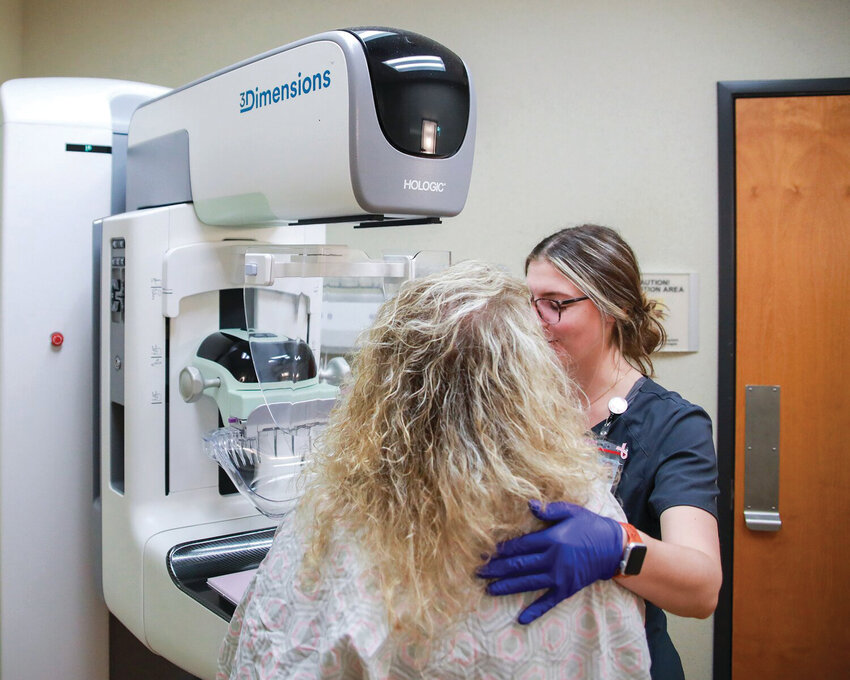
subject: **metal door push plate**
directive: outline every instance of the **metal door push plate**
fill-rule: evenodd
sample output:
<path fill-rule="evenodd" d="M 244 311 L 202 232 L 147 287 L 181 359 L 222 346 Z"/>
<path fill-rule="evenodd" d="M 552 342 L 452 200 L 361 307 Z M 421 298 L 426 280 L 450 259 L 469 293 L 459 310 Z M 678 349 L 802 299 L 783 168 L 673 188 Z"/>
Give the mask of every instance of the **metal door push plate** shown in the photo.
<path fill-rule="evenodd" d="M 779 459 L 780 415 L 780 387 L 775 385 L 746 385 L 745 420 L 745 468 L 744 491 L 744 515 L 747 528 L 753 531 L 779 531 L 782 523 L 779 513 Z"/>

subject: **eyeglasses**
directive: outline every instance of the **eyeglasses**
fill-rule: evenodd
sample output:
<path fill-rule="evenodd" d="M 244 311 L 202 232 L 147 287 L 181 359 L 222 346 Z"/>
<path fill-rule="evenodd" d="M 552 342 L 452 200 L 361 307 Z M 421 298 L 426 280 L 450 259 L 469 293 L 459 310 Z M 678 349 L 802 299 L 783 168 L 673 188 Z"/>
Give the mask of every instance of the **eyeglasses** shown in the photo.
<path fill-rule="evenodd" d="M 555 324 L 560 321 L 563 308 L 578 302 L 589 299 L 587 295 L 583 296 L 561 300 L 556 300 L 544 298 L 532 299 L 532 304 L 534 305 L 538 315 L 542 321 L 551 324 Z"/>

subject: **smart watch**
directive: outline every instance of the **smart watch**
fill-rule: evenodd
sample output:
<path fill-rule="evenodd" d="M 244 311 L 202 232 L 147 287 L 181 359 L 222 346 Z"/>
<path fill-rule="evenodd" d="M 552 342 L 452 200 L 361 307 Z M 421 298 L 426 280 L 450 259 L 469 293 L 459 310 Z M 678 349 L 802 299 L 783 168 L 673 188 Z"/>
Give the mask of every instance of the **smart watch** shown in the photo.
<path fill-rule="evenodd" d="M 618 576 L 632 576 L 640 573 L 647 551 L 647 547 L 636 528 L 632 525 L 627 523 L 621 522 L 621 526 L 625 529 L 627 537 L 627 542 L 623 552 L 619 567 Z"/>

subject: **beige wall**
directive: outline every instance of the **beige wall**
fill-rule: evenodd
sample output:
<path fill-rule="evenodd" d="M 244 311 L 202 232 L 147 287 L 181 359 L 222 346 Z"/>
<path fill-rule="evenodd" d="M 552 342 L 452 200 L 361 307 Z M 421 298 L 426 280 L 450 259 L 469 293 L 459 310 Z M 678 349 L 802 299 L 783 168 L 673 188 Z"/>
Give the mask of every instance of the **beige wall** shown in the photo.
<path fill-rule="evenodd" d="M 449 248 L 458 260 L 473 257 L 503 263 L 519 274 L 525 254 L 541 237 L 562 225 L 592 220 L 618 227 L 636 249 L 645 271 L 700 273 L 700 351 L 663 357 L 657 364 L 661 382 L 716 412 L 717 217 L 716 81 L 850 76 L 850 4 L 845 0 L 609 0 L 605 2 L 486 0 L 411 2 L 315 0 L 152 0 L 132 3 L 101 0 L 26 0 L 21 68 L 27 76 L 76 75 L 128 78 L 175 86 L 257 53 L 327 29 L 366 24 L 398 26 L 426 34 L 450 47 L 467 61 L 477 87 L 479 108 L 478 144 L 468 205 L 462 214 L 437 227 L 396 228 L 354 233 L 348 226 L 332 228 L 333 239 L 358 241 L 374 252 L 383 247 Z M 671 625 L 690 679 L 710 678 L 712 622 L 674 620 Z M 9 10 L 14 21 L 17 3 L 2 2 L 0 19 Z M 0 40 L 18 33 L 0 27 Z"/>
<path fill-rule="evenodd" d="M 22 12 L 23 0 L 0 0 L 0 82 L 21 76 L 22 50 L 22 39 L 23 27 Z"/>

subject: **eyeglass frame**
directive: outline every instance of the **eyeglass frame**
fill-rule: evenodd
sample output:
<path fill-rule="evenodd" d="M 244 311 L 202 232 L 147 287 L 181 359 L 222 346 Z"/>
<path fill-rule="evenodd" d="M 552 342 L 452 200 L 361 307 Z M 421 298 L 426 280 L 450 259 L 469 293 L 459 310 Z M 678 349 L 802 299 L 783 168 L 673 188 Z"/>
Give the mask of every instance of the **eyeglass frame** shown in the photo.
<path fill-rule="evenodd" d="M 590 299 L 591 298 L 587 295 L 560 300 L 542 297 L 540 298 L 531 298 L 531 302 L 539 318 L 546 323 L 560 323 L 562 312 L 565 307 L 578 302 Z M 554 322 L 548 321 L 544 318 L 540 311 L 537 303 L 542 300 L 558 304 L 557 305 L 558 319 Z"/>

